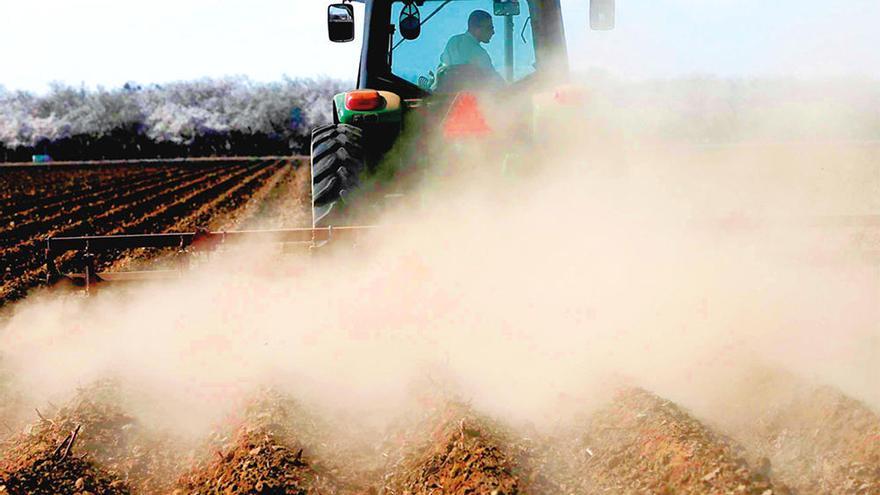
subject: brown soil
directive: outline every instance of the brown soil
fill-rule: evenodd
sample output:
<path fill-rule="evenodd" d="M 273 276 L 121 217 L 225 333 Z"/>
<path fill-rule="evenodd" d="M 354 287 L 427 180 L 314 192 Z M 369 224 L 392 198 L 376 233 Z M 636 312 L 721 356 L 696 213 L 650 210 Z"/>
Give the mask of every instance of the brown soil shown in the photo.
<path fill-rule="evenodd" d="M 505 450 L 509 443 L 504 432 L 490 421 L 477 415 L 468 407 L 459 403 L 451 403 L 428 414 L 421 424 L 406 434 L 400 449 L 401 455 L 390 467 L 383 493 L 427 494 L 432 493 L 458 494 L 475 493 L 511 494 L 520 493 L 528 482 L 520 477 L 513 452 Z"/>
<path fill-rule="evenodd" d="M 863 404 L 845 396 L 838 391 L 827 387 L 801 389 L 788 401 L 763 411 L 759 418 L 741 431 L 746 445 L 770 461 L 774 477 L 790 484 L 800 495 L 833 493 L 859 495 L 880 493 L 880 417 Z"/>
<path fill-rule="evenodd" d="M 98 235 L 132 233 L 155 233 L 193 229 L 212 225 L 242 209 L 287 161 L 243 161 L 221 164 L 210 162 L 185 163 L 162 166 L 124 165 L 46 169 L 5 169 L 0 172 L 0 203 L 5 204 L 0 217 L 0 262 L 3 271 L 0 275 L 0 304 L 23 297 L 30 289 L 45 284 L 46 272 L 42 240 L 50 236 Z M 141 259 L 153 257 L 157 253 L 143 251 L 101 258 L 104 263 L 114 260 Z M 72 256 L 66 256 L 60 261 L 69 261 Z"/>
<path fill-rule="evenodd" d="M 100 384 L 80 392 L 67 406 L 42 410 L 22 432 L 11 411 L 21 409 L 13 392 L 0 377 L 0 493 L 145 494 L 149 493 L 386 494 L 556 494 L 560 493 L 679 494 L 880 494 L 880 417 L 868 407 L 832 389 L 785 385 L 784 390 L 796 389 L 788 400 L 776 401 L 747 425 L 723 425 L 734 441 L 676 404 L 640 389 L 620 390 L 607 405 L 587 415 L 573 428 L 552 437 L 512 427 L 477 412 L 467 404 L 445 399 L 433 402 L 415 424 L 396 425 L 371 445 L 350 430 L 359 428 L 355 417 L 346 424 L 331 424 L 290 399 L 270 393 L 261 394 L 221 436 L 192 453 L 161 433 L 149 431 L 119 405 L 126 402 L 112 385 Z M 98 233 L 189 229 L 205 225 L 254 229 L 303 227 L 309 225 L 309 167 L 291 165 L 243 164 L 206 168 L 176 170 L 167 168 L 66 170 L 54 176 L 34 175 L 31 183 L 7 180 L 9 188 L 0 187 L 0 205 L 17 205 L 18 213 L 4 208 L 0 232 L 8 234 L 0 249 L 0 260 L 7 262 L 0 297 L 12 296 L 39 283 L 42 267 L 31 259 L 42 235 L 79 234 L 96 227 Z M 152 259 L 157 253 L 142 252 L 123 260 Z"/>
<path fill-rule="evenodd" d="M 282 229 L 311 227 L 310 176 L 310 168 L 307 161 L 299 161 L 283 168 L 277 180 L 267 188 L 267 192 L 260 200 L 253 209 L 244 214 L 236 226 L 242 230 Z"/>
<path fill-rule="evenodd" d="M 756 425 L 754 438 L 763 437 L 769 459 L 748 463 L 749 454 L 731 439 L 723 437 L 676 405 L 641 389 L 620 390 L 610 403 L 584 417 L 576 427 L 554 437 L 513 427 L 483 415 L 459 401 L 440 400 L 416 421 L 393 424 L 378 443 L 354 443 L 339 428 L 286 397 L 264 391 L 242 411 L 239 419 L 226 423 L 203 448 L 187 450 L 167 436 L 148 430 L 116 405 L 125 401 L 112 385 L 102 384 L 81 391 L 72 402 L 50 415 L 42 411 L 36 422 L 8 441 L 0 463 L 0 486 L 9 493 L 147 493 L 200 494 L 251 493 L 363 495 L 370 494 L 556 494 L 560 493 L 695 494 L 875 493 L 876 455 L 876 417 L 858 404 L 826 389 L 822 415 L 806 414 L 813 420 L 825 421 L 829 432 L 853 431 L 840 436 L 786 429 L 791 439 L 768 434 L 769 424 Z M 66 444 L 79 426 L 77 438 L 69 450 Z"/>
<path fill-rule="evenodd" d="M 301 494 L 340 493 L 340 489 L 333 473 L 320 464 L 312 461 L 305 445 L 298 438 L 299 434 L 307 438 L 314 434 L 312 420 L 297 404 L 272 392 L 263 392 L 246 409 L 243 420 L 235 429 L 232 442 L 216 446 L 206 459 L 200 460 L 190 472 L 180 477 L 174 493 L 224 494 L 233 493 Z M 222 442 L 222 437 L 214 443 Z"/>
<path fill-rule="evenodd" d="M 235 443 L 230 447 L 217 453 L 217 459 L 200 465 L 193 472 L 182 477 L 174 493 L 224 494 L 229 493 L 260 493 L 279 494 L 330 493 L 329 489 L 322 486 L 320 476 L 313 472 L 303 458 L 301 449 L 295 451 L 281 444 L 273 434 L 264 431 L 245 429 L 238 433 Z"/>
<path fill-rule="evenodd" d="M 71 403 L 48 416 L 37 410 L 38 420 L 19 434 L 6 440 L 6 446 L 0 466 L 0 478 L 10 493 L 116 493 L 158 493 L 169 486 L 168 477 L 175 472 L 182 458 L 168 437 L 144 429 L 137 420 L 123 412 L 116 404 L 121 401 L 114 386 L 103 383 L 80 391 Z"/>
<path fill-rule="evenodd" d="M 565 448 L 556 451 L 555 456 L 562 469 L 564 486 L 579 493 L 614 493 L 627 494 L 646 493 L 669 494 L 737 493 L 766 495 L 789 493 L 785 487 L 771 481 L 765 466 L 750 466 L 744 459 L 744 451 L 732 441 L 717 434 L 675 404 L 640 389 L 627 389 L 619 392 L 611 403 L 590 415 L 581 431 Z"/>
<path fill-rule="evenodd" d="M 78 457 L 70 456 L 63 458 L 47 449 L 33 452 L 19 464 L 3 464 L 2 469 L 3 488 L 0 492 L 17 495 L 73 493 L 103 495 L 123 495 L 131 493 L 125 483 L 111 476 L 90 462 Z"/>

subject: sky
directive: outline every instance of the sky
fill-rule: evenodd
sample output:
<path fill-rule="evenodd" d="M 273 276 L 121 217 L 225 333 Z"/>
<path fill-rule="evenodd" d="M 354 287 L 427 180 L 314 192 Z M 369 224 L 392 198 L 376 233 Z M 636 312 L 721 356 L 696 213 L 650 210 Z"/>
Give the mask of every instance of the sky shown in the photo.
<path fill-rule="evenodd" d="M 325 14 L 328 1 L 320 0 L 45 0 L 38 1 L 0 0 L 0 85 L 9 90 L 45 91 L 52 80 L 74 85 L 117 87 L 131 80 L 143 84 L 242 74 L 258 81 L 275 81 L 286 75 L 293 77 L 327 76 L 353 81 L 357 73 L 360 33 L 352 44 L 333 44 L 327 40 Z M 880 0 L 618 0 L 617 29 L 612 32 L 589 32 L 586 0 L 562 0 L 573 67 L 580 71 L 598 69 L 625 78 L 638 79 L 688 76 L 753 77 L 794 75 L 800 77 L 857 75 L 880 78 Z"/>

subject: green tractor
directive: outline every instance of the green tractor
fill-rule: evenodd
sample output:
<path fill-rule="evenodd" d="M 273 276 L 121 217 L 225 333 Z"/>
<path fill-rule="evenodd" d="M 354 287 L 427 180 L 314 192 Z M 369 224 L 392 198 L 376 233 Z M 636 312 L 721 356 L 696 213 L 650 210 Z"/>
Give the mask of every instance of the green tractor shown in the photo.
<path fill-rule="evenodd" d="M 443 150 L 460 146 L 461 141 L 478 148 L 488 140 L 502 143 L 506 150 L 528 145 L 534 137 L 537 96 L 551 84 L 563 85 L 569 70 L 560 0 L 357 0 L 364 5 L 363 43 L 356 90 L 335 95 L 333 102 L 333 123 L 313 130 L 311 146 L 313 228 L 333 227 L 350 222 L 353 198 L 363 195 L 366 184 L 379 176 L 388 179 L 407 169 L 418 169 L 437 157 L 435 142 L 443 143 Z M 328 6 L 328 33 L 332 42 L 349 42 L 355 39 L 355 10 L 350 2 Z M 590 5 L 590 27 L 596 30 L 613 30 L 615 19 L 615 0 L 591 0 Z M 549 99 L 552 113 L 569 104 L 575 90 L 559 89 Z M 496 26 L 501 26 L 501 36 L 495 37 Z"/>
<path fill-rule="evenodd" d="M 519 150 L 535 148 L 537 134 L 554 127 L 540 124 L 541 111 L 553 115 L 578 113 L 578 88 L 563 84 L 569 72 L 560 0 L 360 0 L 364 5 L 363 44 L 357 89 L 336 95 L 333 100 L 334 123 L 313 130 L 311 145 L 312 201 L 313 224 L 311 228 L 237 232 L 194 232 L 48 238 L 44 247 L 49 284 L 63 278 L 88 288 L 99 282 L 179 277 L 189 262 L 188 253 L 214 250 L 239 241 L 293 244 L 317 248 L 342 237 L 354 239 L 375 229 L 369 216 L 382 205 L 384 198 L 405 196 L 410 183 L 437 172 L 438 164 L 456 163 L 455 151 L 489 151 L 483 163 L 501 162 L 502 168 Z M 176 270 L 153 272 L 99 272 L 98 254 L 137 248 L 176 249 L 181 262 Z M 355 38 L 355 11 L 351 3 L 329 5 L 328 20 L 331 41 L 350 42 Z M 590 0 L 590 26 L 596 30 L 609 30 L 614 26 L 614 0 Z M 72 255 L 74 272 L 59 262 Z M 495 24 L 501 25 L 501 42 L 495 40 Z M 357 220 L 366 220 L 365 225 L 352 225 Z"/>

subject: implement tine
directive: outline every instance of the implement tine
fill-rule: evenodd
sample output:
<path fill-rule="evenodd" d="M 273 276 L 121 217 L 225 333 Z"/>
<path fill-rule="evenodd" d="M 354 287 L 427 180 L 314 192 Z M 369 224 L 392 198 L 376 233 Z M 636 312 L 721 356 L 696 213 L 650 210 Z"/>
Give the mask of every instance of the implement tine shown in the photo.
<path fill-rule="evenodd" d="M 50 239 L 46 239 L 46 245 L 44 251 L 44 255 L 47 272 L 46 277 L 47 284 L 53 284 L 62 277 L 55 260 L 55 255 L 51 248 L 51 243 Z"/>

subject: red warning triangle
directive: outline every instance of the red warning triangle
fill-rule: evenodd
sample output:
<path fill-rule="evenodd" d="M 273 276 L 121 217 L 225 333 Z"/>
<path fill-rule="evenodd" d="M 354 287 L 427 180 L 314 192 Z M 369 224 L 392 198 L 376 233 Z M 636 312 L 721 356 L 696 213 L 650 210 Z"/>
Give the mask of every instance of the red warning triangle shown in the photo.
<path fill-rule="evenodd" d="M 462 92 L 456 96 L 447 114 L 444 124 L 443 132 L 445 137 L 449 139 L 468 137 L 483 137 L 491 134 L 491 129 L 487 123 L 479 107 L 479 103 L 475 94 L 466 92 Z"/>

